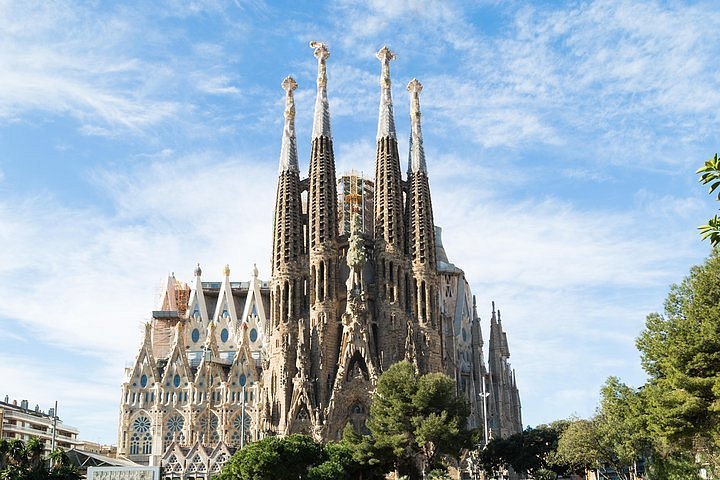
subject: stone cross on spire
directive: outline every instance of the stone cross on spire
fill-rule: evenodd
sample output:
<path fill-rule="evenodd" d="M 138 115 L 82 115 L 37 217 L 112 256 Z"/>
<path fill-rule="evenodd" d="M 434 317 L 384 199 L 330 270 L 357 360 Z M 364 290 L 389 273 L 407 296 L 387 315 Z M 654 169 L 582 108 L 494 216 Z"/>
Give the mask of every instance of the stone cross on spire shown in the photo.
<path fill-rule="evenodd" d="M 421 116 L 419 98 L 419 94 L 422 90 L 423 86 L 417 79 L 414 79 L 408 84 L 407 89 L 410 93 L 411 101 L 410 109 L 411 125 L 408 172 L 413 173 L 422 172 L 427 173 L 421 126 Z"/>
<path fill-rule="evenodd" d="M 314 49 L 314 54 L 318 61 L 317 93 L 314 116 L 312 139 L 323 136 L 330 138 L 331 134 L 330 124 L 329 105 L 327 94 L 327 80 L 326 61 L 330 54 L 326 44 L 314 41 L 310 43 L 310 47 Z"/>
<path fill-rule="evenodd" d="M 286 93 L 285 101 L 284 122 L 279 167 L 279 172 L 288 171 L 299 172 L 295 128 L 295 109 L 294 96 L 293 92 L 298 86 L 295 80 L 290 75 L 282 81 L 282 87 Z"/>
<path fill-rule="evenodd" d="M 379 112 L 377 138 L 378 140 L 384 137 L 396 138 L 392 101 L 390 73 L 389 68 L 389 62 L 397 56 L 386 46 L 376 53 L 377 58 L 381 61 L 382 66 L 380 83 L 381 87 L 381 96 Z"/>

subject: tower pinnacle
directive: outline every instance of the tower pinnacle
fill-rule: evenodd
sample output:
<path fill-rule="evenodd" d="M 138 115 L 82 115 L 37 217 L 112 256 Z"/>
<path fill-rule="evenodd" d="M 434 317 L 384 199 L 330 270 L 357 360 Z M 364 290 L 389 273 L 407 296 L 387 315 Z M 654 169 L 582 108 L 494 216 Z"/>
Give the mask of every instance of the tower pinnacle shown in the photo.
<path fill-rule="evenodd" d="M 297 148 L 294 118 L 295 120 L 295 109 L 294 96 L 293 92 L 298 86 L 296 82 L 292 77 L 288 76 L 282 81 L 282 86 L 286 93 L 285 101 L 284 122 L 279 168 L 280 172 L 291 170 L 289 171 L 299 172 L 297 153 Z"/>
<path fill-rule="evenodd" d="M 318 61 L 317 92 L 314 116 L 312 139 L 323 136 L 330 138 L 331 136 L 329 109 L 329 104 L 327 94 L 327 80 L 326 61 L 330 54 L 326 44 L 316 41 L 310 42 L 310 47 L 314 49 L 314 54 Z"/>
<path fill-rule="evenodd" d="M 394 120 L 391 90 L 391 83 L 389 67 L 389 62 L 397 56 L 386 46 L 377 52 L 376 56 L 381 62 L 382 67 L 380 83 L 381 87 L 381 96 L 379 112 L 377 138 L 379 140 L 384 137 L 390 137 L 396 140 L 396 134 Z"/>
<path fill-rule="evenodd" d="M 408 171 L 412 173 L 421 171 L 427 173 L 421 126 L 421 116 L 419 98 L 419 94 L 422 90 L 423 86 L 417 79 L 414 79 L 408 84 L 407 89 L 410 93 L 411 99 L 410 111 L 411 123 L 411 129 L 409 153 L 409 160 Z"/>

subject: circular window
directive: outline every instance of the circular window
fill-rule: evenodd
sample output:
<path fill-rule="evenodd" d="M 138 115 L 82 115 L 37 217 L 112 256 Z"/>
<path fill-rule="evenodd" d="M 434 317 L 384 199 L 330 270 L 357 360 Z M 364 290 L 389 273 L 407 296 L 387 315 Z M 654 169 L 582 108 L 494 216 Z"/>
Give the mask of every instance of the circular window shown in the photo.
<path fill-rule="evenodd" d="M 200 333 L 199 329 L 195 328 L 192 332 L 191 334 L 191 338 L 194 343 L 196 343 L 198 342 L 200 337 Z"/>
<path fill-rule="evenodd" d="M 256 328 L 252 328 L 249 333 L 249 337 L 250 341 L 254 342 L 256 341 L 258 337 L 258 333 Z"/>
<path fill-rule="evenodd" d="M 221 332 L 221 340 L 222 342 L 226 342 L 228 340 L 229 334 L 227 328 L 224 328 Z"/>
<path fill-rule="evenodd" d="M 222 314 L 222 315 L 224 318 L 228 318 L 229 317 L 229 313 L 227 309 L 225 309 Z"/>
<path fill-rule="evenodd" d="M 245 386 L 247 381 L 247 378 L 245 374 L 241 374 L 240 377 L 240 384 L 241 386 Z"/>
<path fill-rule="evenodd" d="M 140 416 L 134 420 L 133 424 L 133 428 L 135 432 L 143 433 L 149 431 L 151 424 L 148 418 L 144 416 Z"/>
<path fill-rule="evenodd" d="M 147 384 L 147 376 L 143 374 L 141 377 L 140 382 L 142 388 L 145 388 Z"/>
<path fill-rule="evenodd" d="M 207 415 L 202 417 L 200 421 L 200 425 L 203 430 L 207 429 L 208 427 L 213 430 L 217 429 L 218 425 L 218 418 L 214 415 L 211 414 L 210 417 L 211 417 L 209 423 L 208 420 Z"/>
<path fill-rule="evenodd" d="M 169 417 L 167 421 L 167 427 L 170 432 L 180 432 L 182 429 L 184 424 L 184 420 L 182 416 L 178 415 L 174 415 Z"/>
<path fill-rule="evenodd" d="M 242 415 L 237 415 L 233 421 L 233 425 L 237 430 L 241 430 L 243 424 L 243 420 Z M 245 428 L 247 430 L 249 430 L 251 426 L 251 420 L 250 416 L 246 414 L 244 418 Z"/>
<path fill-rule="evenodd" d="M 175 387 L 179 387 L 180 386 L 181 378 L 179 375 L 180 374 L 176 374 L 173 379 L 173 383 Z"/>

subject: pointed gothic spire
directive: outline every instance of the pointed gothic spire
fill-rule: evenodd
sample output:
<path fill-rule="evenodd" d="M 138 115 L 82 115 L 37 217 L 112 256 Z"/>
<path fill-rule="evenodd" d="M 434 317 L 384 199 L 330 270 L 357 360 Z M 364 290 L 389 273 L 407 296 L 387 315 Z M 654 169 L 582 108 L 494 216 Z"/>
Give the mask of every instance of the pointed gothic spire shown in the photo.
<path fill-rule="evenodd" d="M 312 139 L 323 136 L 328 138 L 331 137 L 329 106 L 327 94 L 327 82 L 326 61 L 330 54 L 326 44 L 316 41 L 310 42 L 310 47 L 314 49 L 314 54 L 318 61 L 317 92 L 313 124 Z"/>
<path fill-rule="evenodd" d="M 397 56 L 386 46 L 375 54 L 380 61 L 382 66 L 380 82 L 381 88 L 381 95 L 379 111 L 377 137 L 378 140 L 384 137 L 388 137 L 396 139 L 396 134 L 394 120 L 391 90 L 391 83 L 389 67 L 389 62 Z"/>
<path fill-rule="evenodd" d="M 408 84 L 407 89 L 410 93 L 410 97 L 411 103 L 410 108 L 411 128 L 408 173 L 422 172 L 427 173 L 421 126 L 421 116 L 419 98 L 419 94 L 422 90 L 423 86 L 417 79 L 414 79 Z"/>
<path fill-rule="evenodd" d="M 293 92 L 298 86 L 296 82 L 292 77 L 287 76 L 281 84 L 286 93 L 285 100 L 284 123 L 281 148 L 279 170 L 281 172 L 290 170 L 295 172 L 299 171 L 298 165 L 296 135 L 295 132 L 295 109 L 294 96 Z"/>

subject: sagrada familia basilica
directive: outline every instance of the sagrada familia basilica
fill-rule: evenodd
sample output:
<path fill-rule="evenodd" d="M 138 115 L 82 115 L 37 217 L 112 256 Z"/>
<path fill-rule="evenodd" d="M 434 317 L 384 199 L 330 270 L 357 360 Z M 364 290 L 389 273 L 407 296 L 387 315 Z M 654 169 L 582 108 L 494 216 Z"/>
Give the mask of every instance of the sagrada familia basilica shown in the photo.
<path fill-rule="evenodd" d="M 339 439 L 347 424 L 364 433 L 373 392 L 380 374 L 396 361 L 411 361 L 420 373 L 441 372 L 456 380 L 458 393 L 466 399 L 471 411 L 467 427 L 484 429 L 489 437 L 504 437 L 522 430 L 520 401 L 515 375 L 508 362 L 510 354 L 499 311 L 492 304 L 487 362 L 476 302 L 463 271 L 449 261 L 434 220 L 421 127 L 420 96 L 422 85 L 415 79 L 408 84 L 411 128 L 407 177 L 401 171 L 391 92 L 390 62 L 395 56 L 387 47 L 377 53 L 381 66 L 375 179 L 366 179 L 354 173 L 336 178 L 326 72 L 329 51 L 323 43 L 312 42 L 318 70 L 309 175 L 302 179 L 299 167 L 295 129 L 294 78 L 284 79 L 285 108 L 274 219 L 270 281 L 261 281 L 256 267 L 249 281 L 231 281 L 228 265 L 220 281 L 204 282 L 199 264 L 190 285 L 169 276 L 159 306 L 148 325 L 133 367 L 126 369 L 121 396 L 118 454 L 142 464 L 162 465 L 166 478 L 210 478 L 240 446 L 268 435 L 305 433 L 322 440 Z"/>

